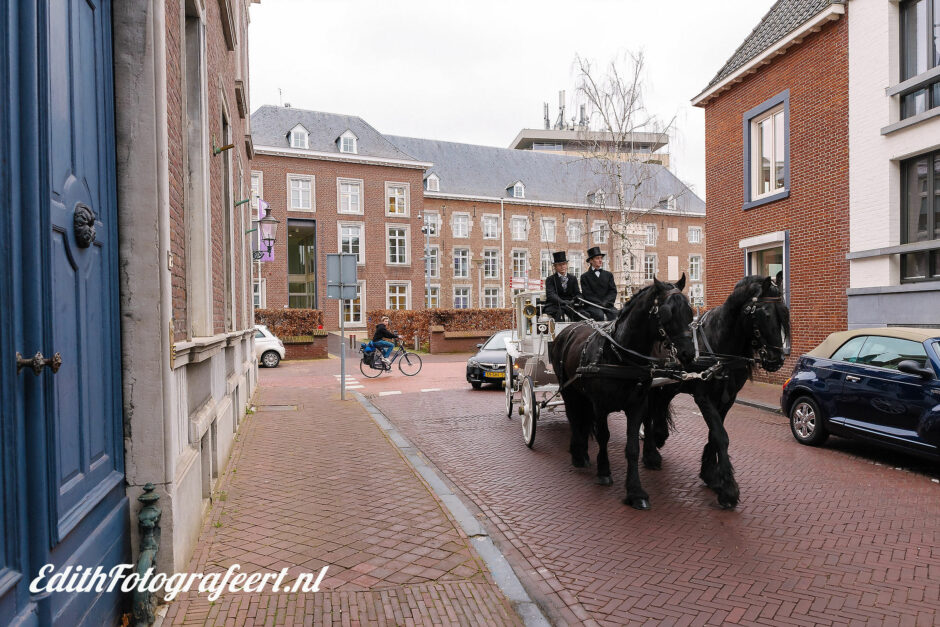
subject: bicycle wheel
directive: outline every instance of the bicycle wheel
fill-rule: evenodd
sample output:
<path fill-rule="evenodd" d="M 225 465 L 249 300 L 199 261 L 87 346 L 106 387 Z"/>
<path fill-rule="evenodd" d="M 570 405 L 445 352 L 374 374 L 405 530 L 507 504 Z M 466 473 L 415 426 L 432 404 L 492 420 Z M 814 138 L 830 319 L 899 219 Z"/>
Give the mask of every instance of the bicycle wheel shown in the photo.
<path fill-rule="evenodd" d="M 404 352 L 398 361 L 398 366 L 401 373 L 407 376 L 413 376 L 419 373 L 422 367 L 422 361 L 419 355 L 415 354 L 416 353 Z"/>
<path fill-rule="evenodd" d="M 359 366 L 360 370 L 365 377 L 370 378 L 375 378 L 381 375 L 385 371 L 380 369 L 375 369 L 370 365 L 366 363 L 365 358 L 361 358 Z"/>

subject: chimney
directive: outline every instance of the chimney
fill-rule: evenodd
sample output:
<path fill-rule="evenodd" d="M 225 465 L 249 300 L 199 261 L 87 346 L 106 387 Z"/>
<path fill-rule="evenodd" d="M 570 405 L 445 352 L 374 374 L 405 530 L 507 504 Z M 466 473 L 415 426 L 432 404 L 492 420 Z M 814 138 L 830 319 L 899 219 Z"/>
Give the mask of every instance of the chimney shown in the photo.
<path fill-rule="evenodd" d="M 291 103 L 287 102 L 285 102 L 284 105 L 285 108 L 289 108 L 291 107 Z"/>

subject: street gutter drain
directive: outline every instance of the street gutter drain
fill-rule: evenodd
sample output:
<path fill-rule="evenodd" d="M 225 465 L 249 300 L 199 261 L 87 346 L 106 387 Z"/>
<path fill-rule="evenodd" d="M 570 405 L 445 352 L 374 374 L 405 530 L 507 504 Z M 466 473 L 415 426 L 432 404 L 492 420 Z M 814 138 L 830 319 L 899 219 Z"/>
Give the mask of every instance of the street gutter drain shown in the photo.
<path fill-rule="evenodd" d="M 257 407 L 257 411 L 297 411 L 297 405 L 263 405 Z"/>

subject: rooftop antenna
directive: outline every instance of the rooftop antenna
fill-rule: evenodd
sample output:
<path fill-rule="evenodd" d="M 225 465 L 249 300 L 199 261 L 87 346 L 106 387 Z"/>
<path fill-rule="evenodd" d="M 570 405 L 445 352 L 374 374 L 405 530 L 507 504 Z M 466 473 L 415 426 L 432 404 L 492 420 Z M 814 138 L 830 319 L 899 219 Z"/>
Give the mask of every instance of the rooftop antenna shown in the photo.
<path fill-rule="evenodd" d="M 279 96 L 279 106 L 283 106 L 282 89 L 280 88 L 278 88 Z"/>
<path fill-rule="evenodd" d="M 578 126 L 583 128 L 587 126 L 586 111 L 586 105 L 581 103 L 580 108 L 580 118 Z"/>
<path fill-rule="evenodd" d="M 549 103 L 545 101 L 544 106 L 544 127 L 546 130 L 551 129 L 551 125 L 549 111 Z"/>
<path fill-rule="evenodd" d="M 565 91 L 561 90 L 559 93 L 559 114 L 554 126 L 556 130 L 565 130 Z"/>

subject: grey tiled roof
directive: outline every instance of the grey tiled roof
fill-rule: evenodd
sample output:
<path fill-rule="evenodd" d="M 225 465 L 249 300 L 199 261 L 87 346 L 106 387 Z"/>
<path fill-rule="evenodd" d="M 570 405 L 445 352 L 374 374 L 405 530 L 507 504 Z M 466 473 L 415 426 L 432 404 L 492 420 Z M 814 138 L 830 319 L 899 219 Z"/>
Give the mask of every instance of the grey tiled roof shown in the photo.
<path fill-rule="evenodd" d="M 710 82 L 706 88 L 711 87 L 743 66 L 832 4 L 844 4 L 844 0 L 778 0 Z"/>
<path fill-rule="evenodd" d="M 401 151 L 371 126 L 358 116 L 353 116 L 319 112 L 269 105 L 263 105 L 251 115 L 251 132 L 255 147 L 270 146 L 281 148 L 290 148 L 288 133 L 298 124 L 302 124 L 308 132 L 309 150 L 320 152 L 332 152 L 341 154 L 335 140 L 348 129 L 358 137 L 358 154 L 364 156 L 393 159 L 414 160 L 411 156 Z"/>
<path fill-rule="evenodd" d="M 526 150 L 518 150 L 388 135 L 388 139 L 400 149 L 420 160 L 434 163 L 425 175 L 436 173 L 440 179 L 440 193 L 492 197 L 511 197 L 506 188 L 519 180 L 525 185 L 525 200 L 574 203 L 587 203 L 589 194 L 611 186 L 605 176 L 595 173 L 590 160 L 568 155 L 557 155 Z M 665 167 L 658 165 L 640 165 L 624 163 L 625 180 L 645 179 L 636 203 L 643 209 L 654 207 L 671 194 L 676 196 L 679 209 L 688 213 L 705 214 L 705 203 Z"/>

